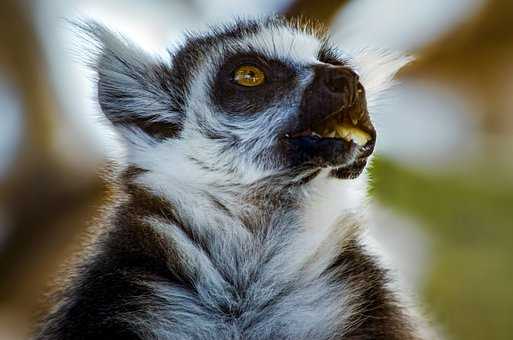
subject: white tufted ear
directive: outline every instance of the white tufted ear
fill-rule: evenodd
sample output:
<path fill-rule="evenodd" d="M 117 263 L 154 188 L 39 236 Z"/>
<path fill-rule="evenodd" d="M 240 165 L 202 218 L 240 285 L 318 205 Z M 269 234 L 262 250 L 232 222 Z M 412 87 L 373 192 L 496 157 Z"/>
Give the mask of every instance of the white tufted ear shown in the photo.
<path fill-rule="evenodd" d="M 374 106 L 385 91 L 394 85 L 394 77 L 399 70 L 407 64 L 415 59 L 411 56 L 407 56 L 383 50 L 362 49 L 351 54 L 351 60 L 356 71 L 359 73 L 362 84 L 365 87 L 369 109 Z"/>
<path fill-rule="evenodd" d="M 170 66 L 159 60 L 150 56 L 124 38 L 112 32 L 105 27 L 95 22 L 75 24 L 84 36 L 87 43 L 93 47 L 93 56 L 91 64 L 97 73 L 98 79 L 98 100 L 103 113 L 129 142 L 141 142 L 141 138 L 146 140 L 174 137 L 181 126 L 182 120 L 181 114 L 175 110 L 172 88 L 172 76 Z"/>

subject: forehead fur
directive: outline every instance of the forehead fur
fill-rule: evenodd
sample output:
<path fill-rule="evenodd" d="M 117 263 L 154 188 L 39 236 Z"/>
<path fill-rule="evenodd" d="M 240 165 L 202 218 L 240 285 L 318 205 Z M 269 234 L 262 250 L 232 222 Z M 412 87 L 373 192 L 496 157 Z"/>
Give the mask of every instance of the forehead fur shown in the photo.
<path fill-rule="evenodd" d="M 273 17 L 260 20 L 237 20 L 233 23 L 209 27 L 208 31 L 204 33 L 187 33 L 185 43 L 175 57 L 175 63 L 187 58 L 191 66 L 190 61 L 198 61 L 218 50 L 232 49 L 237 50 L 260 52 L 270 57 L 282 57 L 286 56 L 303 58 L 311 61 L 326 38 L 326 31 L 323 26 L 307 21 L 289 20 L 279 17 Z M 309 51 L 311 53 L 305 58 Z"/>
<path fill-rule="evenodd" d="M 173 72 L 183 93 L 188 93 L 191 79 L 200 71 L 201 65 L 207 62 L 222 63 L 220 59 L 230 53 L 258 53 L 270 59 L 275 59 L 283 61 L 304 64 L 315 62 L 322 49 L 326 49 L 326 29 L 319 24 L 302 20 L 289 20 L 279 17 L 273 17 L 260 20 L 238 20 L 233 23 L 210 27 L 206 33 L 187 33 L 185 43 L 178 50 L 173 58 Z"/>

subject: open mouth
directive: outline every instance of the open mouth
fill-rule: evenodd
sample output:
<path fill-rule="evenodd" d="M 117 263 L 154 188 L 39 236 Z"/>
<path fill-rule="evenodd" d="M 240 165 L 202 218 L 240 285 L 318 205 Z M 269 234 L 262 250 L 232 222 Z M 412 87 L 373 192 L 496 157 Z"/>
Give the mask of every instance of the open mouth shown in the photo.
<path fill-rule="evenodd" d="M 293 152 L 300 152 L 301 163 L 324 167 L 333 167 L 337 177 L 344 178 L 357 177 L 363 170 L 366 164 L 366 160 L 373 152 L 376 139 L 376 132 L 371 122 L 364 99 L 362 103 L 358 103 L 348 108 L 343 108 L 295 132 L 289 133 L 285 136 L 292 145 Z"/>
<path fill-rule="evenodd" d="M 326 119 L 316 124 L 311 127 L 299 132 L 293 133 L 287 135 L 288 138 L 299 138 L 304 137 L 323 138 L 338 139 L 353 143 L 361 147 L 366 145 L 375 139 L 375 131 L 370 121 L 366 112 L 348 113 L 341 111 L 331 115 Z"/>

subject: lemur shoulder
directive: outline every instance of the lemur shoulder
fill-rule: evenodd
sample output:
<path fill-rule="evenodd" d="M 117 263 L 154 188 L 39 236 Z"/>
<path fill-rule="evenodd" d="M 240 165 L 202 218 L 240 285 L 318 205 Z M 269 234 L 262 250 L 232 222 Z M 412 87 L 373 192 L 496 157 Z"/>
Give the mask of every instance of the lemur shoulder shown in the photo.
<path fill-rule="evenodd" d="M 409 59 L 389 54 L 373 55 L 365 51 L 354 53 L 333 46 L 325 31 L 304 23 L 274 17 L 261 20 L 243 20 L 199 34 L 189 34 L 179 49 L 172 53 L 170 63 L 148 55 L 140 49 L 95 22 L 80 25 L 98 48 L 94 66 L 98 76 L 98 100 L 102 111 L 123 139 L 127 151 L 125 168 L 117 181 L 126 198 L 117 204 L 81 262 L 73 267 L 67 284 L 57 293 L 52 310 L 43 319 L 36 339 L 421 339 L 418 324 L 391 287 L 389 273 L 367 249 L 363 232 L 367 186 L 366 165 L 374 149 L 377 134 L 370 119 L 381 93 L 389 87 L 395 74 Z"/>

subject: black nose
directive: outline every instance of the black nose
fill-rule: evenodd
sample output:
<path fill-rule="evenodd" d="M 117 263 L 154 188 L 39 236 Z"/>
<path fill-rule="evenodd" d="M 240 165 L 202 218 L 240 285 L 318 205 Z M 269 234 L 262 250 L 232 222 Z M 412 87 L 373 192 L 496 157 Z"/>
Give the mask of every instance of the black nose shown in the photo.
<path fill-rule="evenodd" d="M 313 67 L 314 73 L 314 78 L 304 91 L 301 103 L 300 110 L 299 121 L 306 126 L 308 126 L 333 114 L 357 105 L 364 106 L 366 102 L 364 89 L 357 74 L 348 67 L 323 64 L 318 64 Z"/>
<path fill-rule="evenodd" d="M 357 74 L 349 68 L 341 66 L 324 66 L 319 72 L 319 76 L 321 77 L 324 88 L 323 90 L 328 94 L 340 96 L 344 97 L 344 104 L 350 105 L 355 102 L 357 92 L 359 88 L 359 78 Z"/>

